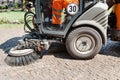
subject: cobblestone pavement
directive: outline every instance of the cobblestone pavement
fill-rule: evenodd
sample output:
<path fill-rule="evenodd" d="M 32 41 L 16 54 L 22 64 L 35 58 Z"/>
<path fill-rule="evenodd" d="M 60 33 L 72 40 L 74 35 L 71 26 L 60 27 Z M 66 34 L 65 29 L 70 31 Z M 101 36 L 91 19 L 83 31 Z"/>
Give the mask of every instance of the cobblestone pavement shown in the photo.
<path fill-rule="evenodd" d="M 21 28 L 0 28 L 0 80 L 120 80 L 120 44 L 119 42 L 115 42 L 108 40 L 108 44 L 102 48 L 101 52 L 94 58 L 90 60 L 76 60 L 71 58 L 67 52 L 54 53 L 50 53 L 42 58 L 31 64 L 26 66 L 16 67 L 12 67 L 7 65 L 4 61 L 5 58 L 7 54 L 4 53 L 5 51 L 11 47 L 16 45 L 17 42 L 21 37 L 24 33 L 23 29 Z"/>

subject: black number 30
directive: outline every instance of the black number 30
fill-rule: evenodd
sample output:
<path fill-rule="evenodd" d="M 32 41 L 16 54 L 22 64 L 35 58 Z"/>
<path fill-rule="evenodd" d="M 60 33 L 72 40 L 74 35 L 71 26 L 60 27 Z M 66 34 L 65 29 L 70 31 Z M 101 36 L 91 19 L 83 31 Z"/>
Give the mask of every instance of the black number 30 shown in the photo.
<path fill-rule="evenodd" d="M 69 12 L 76 12 L 77 8 L 76 10 L 76 6 L 69 6 Z"/>

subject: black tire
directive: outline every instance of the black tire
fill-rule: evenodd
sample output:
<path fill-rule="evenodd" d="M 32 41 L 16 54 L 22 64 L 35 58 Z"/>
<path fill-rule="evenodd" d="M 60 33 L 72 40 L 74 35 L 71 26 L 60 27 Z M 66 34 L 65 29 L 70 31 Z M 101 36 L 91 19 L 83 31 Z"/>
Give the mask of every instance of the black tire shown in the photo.
<path fill-rule="evenodd" d="M 102 46 L 102 40 L 100 35 L 95 29 L 88 27 L 81 27 L 79 28 L 74 29 L 76 30 L 71 31 L 66 40 L 66 46 L 67 50 L 71 56 L 77 59 L 90 59 L 94 57 L 100 50 Z"/>

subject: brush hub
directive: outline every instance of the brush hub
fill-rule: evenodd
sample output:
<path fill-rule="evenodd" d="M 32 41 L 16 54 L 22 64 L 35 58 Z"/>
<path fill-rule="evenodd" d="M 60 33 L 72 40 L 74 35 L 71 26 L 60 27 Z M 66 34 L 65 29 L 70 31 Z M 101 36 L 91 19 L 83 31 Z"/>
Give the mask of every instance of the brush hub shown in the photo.
<path fill-rule="evenodd" d="M 13 48 L 9 51 L 9 55 L 14 56 L 22 56 L 30 54 L 34 52 L 34 50 L 32 49 L 19 49 L 21 50 L 17 49 L 17 46 Z"/>

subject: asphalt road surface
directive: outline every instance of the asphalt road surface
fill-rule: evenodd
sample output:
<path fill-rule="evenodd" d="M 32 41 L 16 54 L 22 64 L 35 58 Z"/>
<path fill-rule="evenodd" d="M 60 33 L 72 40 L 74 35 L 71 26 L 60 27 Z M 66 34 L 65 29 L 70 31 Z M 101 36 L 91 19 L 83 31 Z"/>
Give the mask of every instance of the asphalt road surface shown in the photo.
<path fill-rule="evenodd" d="M 76 60 L 71 57 L 67 52 L 63 51 L 56 53 L 49 53 L 42 58 L 31 64 L 26 66 L 16 67 L 12 67 L 7 65 L 4 61 L 5 58 L 7 54 L 4 52 L 10 49 L 12 47 L 16 45 L 18 40 L 25 34 L 22 28 L 0 28 L 0 80 L 120 80 L 120 42 L 115 42 L 108 40 L 108 44 L 102 48 L 99 54 L 94 58 L 90 60 Z"/>

